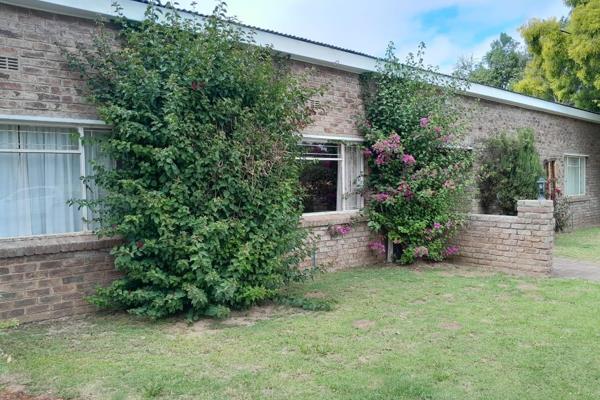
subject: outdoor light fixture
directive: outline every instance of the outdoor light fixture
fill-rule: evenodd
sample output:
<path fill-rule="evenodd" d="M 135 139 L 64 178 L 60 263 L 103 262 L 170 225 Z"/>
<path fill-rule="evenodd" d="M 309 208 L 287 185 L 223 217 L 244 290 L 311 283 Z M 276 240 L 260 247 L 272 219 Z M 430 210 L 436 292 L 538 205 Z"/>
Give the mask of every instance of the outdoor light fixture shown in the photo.
<path fill-rule="evenodd" d="M 537 181 L 538 189 L 538 200 L 545 200 L 545 196 L 546 180 L 544 177 L 540 177 Z"/>

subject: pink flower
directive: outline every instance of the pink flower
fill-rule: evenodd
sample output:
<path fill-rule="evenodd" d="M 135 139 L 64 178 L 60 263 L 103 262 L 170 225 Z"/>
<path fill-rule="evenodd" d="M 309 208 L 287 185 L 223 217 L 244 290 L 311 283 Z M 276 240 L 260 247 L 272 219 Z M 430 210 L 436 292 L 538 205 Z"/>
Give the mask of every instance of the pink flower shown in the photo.
<path fill-rule="evenodd" d="M 420 258 L 428 256 L 429 254 L 427 247 L 423 246 L 419 246 L 414 249 L 414 254 L 415 256 Z"/>
<path fill-rule="evenodd" d="M 377 240 L 379 241 L 373 241 L 368 244 L 369 249 L 381 255 L 385 254 L 386 250 L 385 244 L 381 241 Z"/>
<path fill-rule="evenodd" d="M 375 164 L 378 166 L 380 166 L 386 163 L 387 162 L 389 157 L 385 154 L 382 153 L 378 154 L 375 160 Z"/>
<path fill-rule="evenodd" d="M 422 128 L 426 128 L 428 126 L 429 122 L 429 118 L 427 117 L 422 117 L 420 120 L 420 127 Z"/>
<path fill-rule="evenodd" d="M 439 138 L 443 143 L 449 143 L 451 140 L 451 136 L 449 135 L 444 135 Z"/>
<path fill-rule="evenodd" d="M 459 247 L 454 245 L 446 248 L 443 252 L 443 256 L 446 257 L 458 254 L 460 249 L 459 248 Z"/>
<path fill-rule="evenodd" d="M 367 157 L 371 157 L 373 154 L 372 150 L 368 148 L 364 148 L 366 149 L 363 149 L 363 155 Z"/>
<path fill-rule="evenodd" d="M 335 227 L 335 231 L 341 236 L 345 236 L 346 234 L 350 233 L 351 229 L 352 228 L 348 225 L 336 225 Z"/>
<path fill-rule="evenodd" d="M 434 127 L 434 131 L 439 134 L 440 132 L 441 134 L 442 129 L 441 127 Z"/>
<path fill-rule="evenodd" d="M 415 157 L 410 154 L 403 154 L 402 159 L 403 163 L 410 166 L 415 164 L 416 162 Z"/>
<path fill-rule="evenodd" d="M 397 189 L 398 192 L 400 193 L 408 200 L 412 199 L 414 195 L 409 184 L 408 183 L 403 181 L 399 185 Z"/>
<path fill-rule="evenodd" d="M 379 154 L 384 153 L 393 153 L 400 149 L 401 145 L 401 139 L 399 135 L 393 132 L 387 139 L 377 141 L 376 143 L 372 145 L 373 150 Z"/>
<path fill-rule="evenodd" d="M 383 192 L 382 193 L 378 193 L 373 196 L 375 200 L 379 202 L 383 202 L 387 200 L 391 196 L 387 193 Z"/>
<path fill-rule="evenodd" d="M 442 225 L 440 223 L 436 222 L 433 225 L 433 229 L 438 230 L 442 228 Z"/>

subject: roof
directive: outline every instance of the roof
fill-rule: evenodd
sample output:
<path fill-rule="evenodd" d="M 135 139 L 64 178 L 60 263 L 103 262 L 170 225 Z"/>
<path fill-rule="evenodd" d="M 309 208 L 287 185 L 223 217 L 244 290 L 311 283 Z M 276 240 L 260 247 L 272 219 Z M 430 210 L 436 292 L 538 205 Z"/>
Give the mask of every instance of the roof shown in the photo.
<path fill-rule="evenodd" d="M 346 71 L 357 73 L 376 71 L 380 59 L 368 54 L 300 37 L 258 27 L 240 24 L 244 27 L 255 32 L 256 44 L 272 46 L 274 50 L 288 55 L 293 59 Z M 496 102 L 600 124 L 600 114 L 553 102 L 493 87 L 475 83 L 471 83 L 465 94 L 471 96 Z M 0 2 L 54 13 L 87 18 L 95 18 L 99 16 L 114 17 L 115 12 L 112 6 L 113 0 L 96 0 L 92 1 L 70 0 L 0 0 Z M 144 12 L 150 1 L 146 0 L 118 0 L 124 15 L 128 18 L 134 20 L 140 20 L 144 18 Z M 183 14 L 193 18 L 204 18 L 207 16 L 182 9 L 177 9 Z"/>

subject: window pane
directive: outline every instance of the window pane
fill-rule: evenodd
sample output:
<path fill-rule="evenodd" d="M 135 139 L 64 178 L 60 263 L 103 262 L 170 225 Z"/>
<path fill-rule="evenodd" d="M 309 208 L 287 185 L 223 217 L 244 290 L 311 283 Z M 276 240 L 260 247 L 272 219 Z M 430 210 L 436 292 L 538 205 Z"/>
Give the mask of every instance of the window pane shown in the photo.
<path fill-rule="evenodd" d="M 0 237 L 7 237 L 71 232 L 80 231 L 82 227 L 81 215 L 77 207 L 71 207 L 66 204 L 67 200 L 80 198 L 81 192 L 79 154 L 19 153 L 0 153 L 0 170 L 8 173 L 3 173 L 0 179 Z"/>
<path fill-rule="evenodd" d="M 20 138 L 20 149 L 43 150 L 72 151 L 79 151 L 79 139 L 77 130 L 73 128 L 58 128 L 50 127 L 28 126 L 21 126 L 19 130 Z"/>
<path fill-rule="evenodd" d="M 360 209 L 362 206 L 362 195 L 358 192 L 362 187 L 363 163 L 363 157 L 361 149 L 359 146 L 347 145 L 344 152 L 345 178 L 345 189 L 344 200 L 345 210 L 351 210 Z"/>
<path fill-rule="evenodd" d="M 18 125 L 0 125 L 0 149 L 6 149 L 11 150 L 18 149 L 19 145 L 18 134 Z"/>
<path fill-rule="evenodd" d="M 570 196 L 582 195 L 585 194 L 585 158 L 581 157 L 566 157 L 566 194 Z"/>
<path fill-rule="evenodd" d="M 340 158 L 339 153 L 339 145 L 335 144 L 322 143 L 312 142 L 304 142 L 300 145 L 303 147 L 303 153 L 302 158 Z"/>
<path fill-rule="evenodd" d="M 110 132 L 106 130 L 94 129 L 86 129 L 84 132 L 85 141 L 84 145 L 85 161 L 85 176 L 89 177 L 93 177 L 95 174 L 94 166 L 100 166 L 109 169 L 113 168 L 113 164 L 108 156 L 102 153 L 101 148 L 101 141 Z M 97 200 L 105 195 L 105 191 L 96 185 L 94 181 L 91 180 L 86 183 L 86 198 L 89 200 Z M 94 216 L 91 210 L 88 210 L 87 217 L 89 221 L 93 220 Z M 99 228 L 98 224 L 93 223 L 90 227 L 94 229 Z"/>
<path fill-rule="evenodd" d="M 300 178 L 300 182 L 305 191 L 304 204 L 304 213 L 314 212 L 337 211 L 338 187 L 338 161 L 332 160 L 326 160 L 308 161 L 303 161 L 303 166 Z"/>

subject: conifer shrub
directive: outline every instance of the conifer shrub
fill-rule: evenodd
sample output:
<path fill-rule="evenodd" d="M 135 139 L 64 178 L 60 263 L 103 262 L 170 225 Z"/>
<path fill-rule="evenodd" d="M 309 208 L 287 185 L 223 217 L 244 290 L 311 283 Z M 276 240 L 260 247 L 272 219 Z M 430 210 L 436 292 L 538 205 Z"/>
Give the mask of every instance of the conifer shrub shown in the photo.
<path fill-rule="evenodd" d="M 479 155 L 481 164 L 477 180 L 480 194 L 480 201 L 485 213 L 499 213 L 509 215 L 517 215 L 517 201 L 523 199 L 537 199 L 538 195 L 537 181 L 544 173 L 541 161 L 534 144 L 534 132 L 530 129 L 520 129 L 513 135 L 501 133 L 486 140 Z"/>

